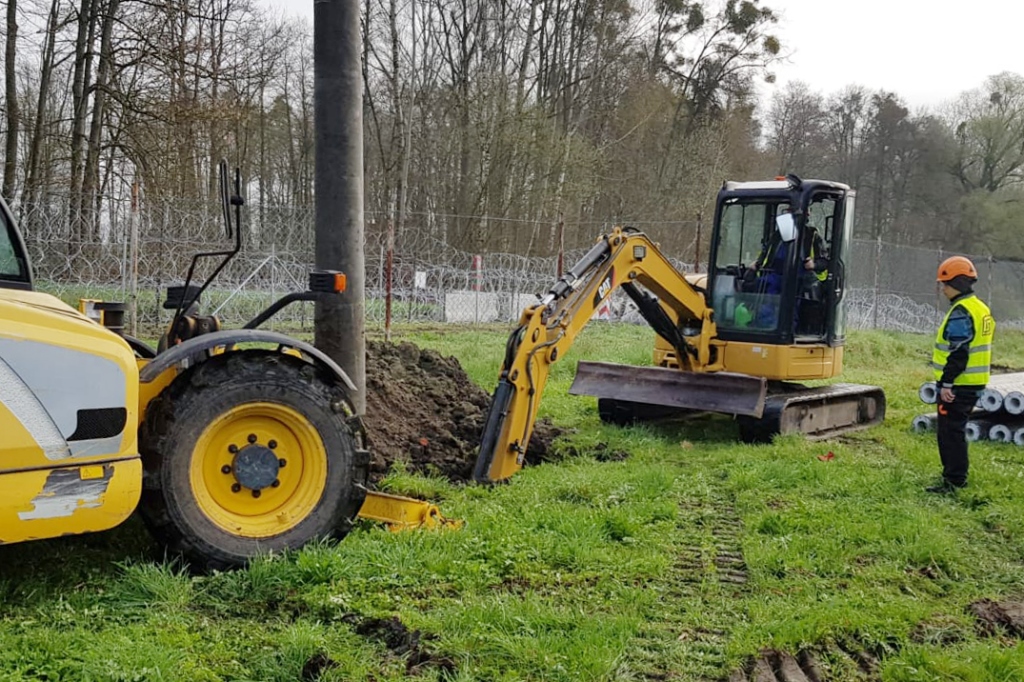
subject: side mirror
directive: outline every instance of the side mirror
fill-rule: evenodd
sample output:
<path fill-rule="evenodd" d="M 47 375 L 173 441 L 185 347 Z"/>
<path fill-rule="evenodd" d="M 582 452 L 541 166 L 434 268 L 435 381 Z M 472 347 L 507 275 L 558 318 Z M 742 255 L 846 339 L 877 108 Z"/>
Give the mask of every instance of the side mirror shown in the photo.
<path fill-rule="evenodd" d="M 230 211 L 229 196 L 229 190 L 227 174 L 228 173 L 226 160 L 222 159 L 219 163 L 219 180 L 222 209 L 226 235 L 228 239 L 232 238 L 233 234 Z"/>
<path fill-rule="evenodd" d="M 230 194 L 228 175 L 228 168 L 226 160 L 222 159 L 219 163 L 219 174 L 221 201 L 226 235 L 229 240 L 237 233 L 240 225 L 240 207 L 245 204 L 241 194 L 241 177 L 239 168 L 235 168 L 235 183 L 234 194 Z M 236 208 L 233 226 L 230 208 L 232 205 Z"/>

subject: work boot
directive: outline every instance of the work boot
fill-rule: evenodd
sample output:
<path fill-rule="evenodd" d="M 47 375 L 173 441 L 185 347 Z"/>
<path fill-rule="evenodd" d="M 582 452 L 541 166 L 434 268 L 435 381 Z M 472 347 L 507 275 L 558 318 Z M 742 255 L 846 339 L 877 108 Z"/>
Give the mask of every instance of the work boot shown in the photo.
<path fill-rule="evenodd" d="M 925 488 L 925 492 L 940 494 L 946 494 L 953 493 L 966 486 L 966 482 L 960 483 L 955 483 L 947 479 L 943 479 L 942 481 L 934 485 Z"/>

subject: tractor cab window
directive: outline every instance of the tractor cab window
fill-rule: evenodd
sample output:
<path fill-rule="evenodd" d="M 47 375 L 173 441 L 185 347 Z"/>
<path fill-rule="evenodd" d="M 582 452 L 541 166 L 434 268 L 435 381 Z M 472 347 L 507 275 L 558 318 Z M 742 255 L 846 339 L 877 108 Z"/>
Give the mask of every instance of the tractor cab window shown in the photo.
<path fill-rule="evenodd" d="M 740 199 L 731 199 L 722 206 L 718 241 L 713 268 L 713 304 L 719 329 L 759 333 L 771 333 L 778 329 L 781 298 L 785 281 L 785 270 L 790 258 L 789 253 L 795 240 L 796 223 L 787 203 L 745 202 Z"/>
<path fill-rule="evenodd" d="M 0 201 L 0 286 L 23 288 L 29 283 L 29 277 L 26 266 L 26 262 L 21 251 L 21 244 L 8 213 Z"/>

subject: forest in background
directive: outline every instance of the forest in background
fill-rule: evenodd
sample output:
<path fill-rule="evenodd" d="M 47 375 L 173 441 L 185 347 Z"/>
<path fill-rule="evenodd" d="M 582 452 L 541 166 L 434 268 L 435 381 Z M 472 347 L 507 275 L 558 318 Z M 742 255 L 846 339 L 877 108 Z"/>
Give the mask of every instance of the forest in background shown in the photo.
<path fill-rule="evenodd" d="M 555 252 L 558 224 L 564 224 L 566 246 L 586 244 L 611 222 L 678 223 L 679 229 L 658 235 L 666 249 L 681 249 L 692 243 L 698 214 L 708 221 L 717 189 L 724 179 L 759 179 L 786 172 L 847 182 L 859 191 L 857 237 L 1015 259 L 1024 258 L 1017 227 L 1024 215 L 1024 77 L 998 73 L 934 110 L 911 111 L 899 94 L 839 83 L 827 93 L 793 81 L 767 101 L 757 101 L 756 86 L 788 52 L 775 36 L 779 17 L 761 0 L 358 0 L 362 6 L 365 151 L 365 204 L 369 236 L 393 225 L 398 243 L 412 232 L 471 250 L 542 256 Z M 311 225 L 261 220 L 269 212 L 309 216 L 314 199 L 312 25 L 273 14 L 250 0 L 7 0 L 3 21 L 2 188 L 29 235 L 39 220 L 60 223 L 63 238 L 81 244 L 123 238 L 104 231 L 104 210 L 139 187 L 143 206 L 208 206 L 216 201 L 215 163 L 224 156 L 246 176 L 255 242 L 274 244 L 280 229 L 313 231 Z"/>

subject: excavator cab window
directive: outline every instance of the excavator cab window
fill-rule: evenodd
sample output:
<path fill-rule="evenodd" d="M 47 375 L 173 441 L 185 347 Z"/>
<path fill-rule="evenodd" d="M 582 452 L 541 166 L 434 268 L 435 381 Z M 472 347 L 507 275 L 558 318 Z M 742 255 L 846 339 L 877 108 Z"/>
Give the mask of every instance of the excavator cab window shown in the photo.
<path fill-rule="evenodd" d="M 736 198 L 727 200 L 721 209 L 717 243 L 714 255 L 712 304 L 716 312 L 716 322 L 720 333 L 734 331 L 743 334 L 775 334 L 779 328 L 783 298 L 793 239 L 788 231 L 793 225 L 789 204 L 784 201 L 769 202 Z M 780 222 L 784 229 L 780 232 Z"/>
<path fill-rule="evenodd" d="M 23 245 L 19 235 L 15 229 L 13 220 L 5 204 L 0 199 L 0 288 L 11 288 L 26 289 L 31 288 L 31 279 Z"/>

